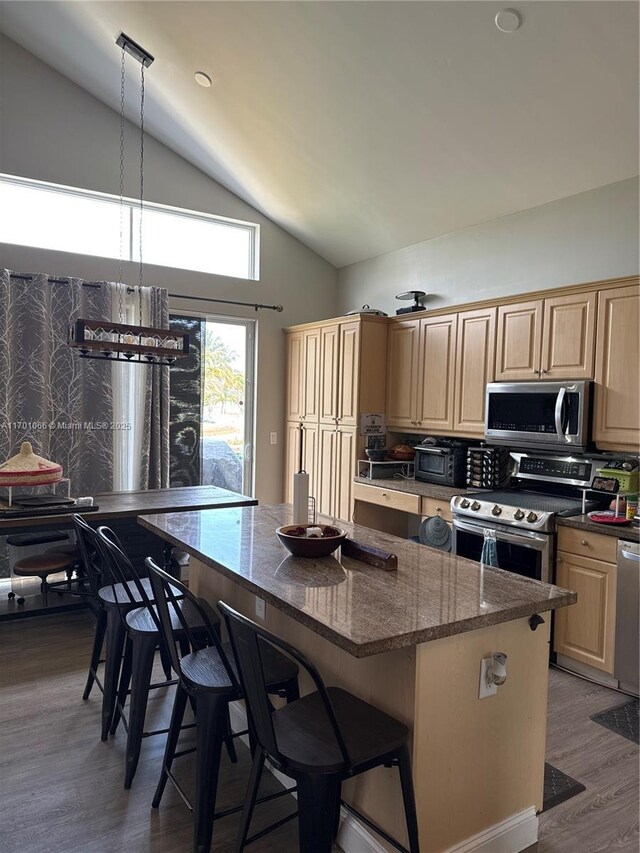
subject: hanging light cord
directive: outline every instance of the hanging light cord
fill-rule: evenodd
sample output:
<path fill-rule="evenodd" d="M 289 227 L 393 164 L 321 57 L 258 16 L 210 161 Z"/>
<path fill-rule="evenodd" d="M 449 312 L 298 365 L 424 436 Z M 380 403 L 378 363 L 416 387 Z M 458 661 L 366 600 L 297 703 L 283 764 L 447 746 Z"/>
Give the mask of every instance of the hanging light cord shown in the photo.
<path fill-rule="evenodd" d="M 139 287 L 142 288 L 143 284 L 143 255 L 142 251 L 143 233 L 143 216 L 144 206 L 143 202 L 144 184 L 144 111 L 145 89 L 145 65 L 141 62 L 141 87 L 140 110 L 140 209 L 139 232 Z"/>
<path fill-rule="evenodd" d="M 124 233 L 124 157 L 125 135 L 125 50 L 122 46 L 121 55 L 121 80 L 120 103 L 120 201 L 119 270 L 118 283 L 122 285 L 123 273 Z"/>

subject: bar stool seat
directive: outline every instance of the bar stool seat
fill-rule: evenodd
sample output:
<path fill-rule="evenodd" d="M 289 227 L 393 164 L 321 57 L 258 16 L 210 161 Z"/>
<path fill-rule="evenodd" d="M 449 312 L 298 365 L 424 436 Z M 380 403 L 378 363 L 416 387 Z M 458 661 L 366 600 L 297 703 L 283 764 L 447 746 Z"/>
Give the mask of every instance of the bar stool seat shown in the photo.
<path fill-rule="evenodd" d="M 41 589 L 43 604 L 48 604 L 48 588 L 47 579 L 48 575 L 68 570 L 73 566 L 73 562 L 68 556 L 52 554 L 40 554 L 24 558 L 15 563 L 13 567 L 13 574 L 22 577 L 39 577 L 41 580 Z"/>
<path fill-rule="evenodd" d="M 279 748 L 291 768 L 318 773 L 334 773 L 344 771 L 345 762 L 326 712 L 322 696 L 315 691 L 293 703 L 276 710 L 271 717 Z M 327 693 L 330 699 L 352 763 L 352 771 L 354 775 L 360 772 L 372 763 L 377 764 L 382 757 L 403 747 L 407 741 L 408 730 L 405 725 L 377 708 L 342 689 L 334 687 L 327 687 Z"/>

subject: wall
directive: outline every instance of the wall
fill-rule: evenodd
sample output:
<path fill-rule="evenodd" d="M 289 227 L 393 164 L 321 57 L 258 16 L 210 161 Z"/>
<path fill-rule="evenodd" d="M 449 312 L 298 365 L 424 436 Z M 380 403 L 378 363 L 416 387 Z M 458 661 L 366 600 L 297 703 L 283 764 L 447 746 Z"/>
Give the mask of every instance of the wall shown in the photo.
<path fill-rule="evenodd" d="M 145 283 L 158 285 L 176 293 L 284 305 L 283 313 L 238 308 L 224 313 L 258 319 L 257 396 L 256 415 L 256 496 L 262 502 L 280 502 L 283 460 L 284 350 L 281 329 L 289 325 L 335 316 L 337 309 L 337 273 L 335 268 L 262 215 L 151 137 L 145 143 L 145 196 L 147 200 L 258 222 L 261 226 L 261 263 L 259 283 L 230 278 L 149 266 L 145 273 Z M 117 194 L 119 190 L 119 115 L 0 33 L 0 172 Z M 44 271 L 59 275 L 75 275 L 89 279 L 117 279 L 117 261 L 0 244 L 0 266 L 24 272 Z M 127 126 L 129 168 L 126 175 L 125 194 L 135 196 L 137 184 L 137 130 Z M 215 305 L 174 299 L 172 308 L 222 314 Z M 125 263 L 124 280 L 137 284 L 137 268 Z M 269 431 L 279 433 L 279 445 L 269 446 Z"/>
<path fill-rule="evenodd" d="M 406 290 L 422 290 L 434 296 L 424 304 L 433 308 L 566 285 L 636 274 L 639 270 L 639 247 L 638 180 L 629 179 L 420 243 L 342 268 L 339 272 L 339 309 L 341 313 L 367 303 L 392 315 L 401 304 L 393 297 Z"/>

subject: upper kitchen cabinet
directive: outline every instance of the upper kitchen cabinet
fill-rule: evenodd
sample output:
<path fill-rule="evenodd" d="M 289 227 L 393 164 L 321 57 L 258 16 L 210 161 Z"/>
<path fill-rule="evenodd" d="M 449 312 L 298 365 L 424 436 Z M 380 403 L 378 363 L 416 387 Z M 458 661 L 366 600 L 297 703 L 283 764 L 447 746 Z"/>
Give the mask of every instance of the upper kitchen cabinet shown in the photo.
<path fill-rule="evenodd" d="M 493 381 L 495 368 L 496 308 L 485 308 L 458 313 L 454 398 L 454 432 L 479 437 L 484 436 L 485 387 L 487 383 Z"/>
<path fill-rule="evenodd" d="M 580 292 L 525 302 L 499 306 L 496 357 L 496 381 L 549 379 L 591 379 L 594 374 L 594 353 L 596 298 L 595 292 Z"/>
<path fill-rule="evenodd" d="M 382 347 L 382 352 L 378 354 L 377 362 L 384 375 L 386 352 L 386 328 L 382 325 L 355 320 L 340 322 L 320 327 L 319 400 L 319 422 L 352 426 L 356 425 L 360 408 L 364 411 L 383 411 L 384 395 L 379 393 L 378 407 L 372 409 L 360 407 L 361 395 L 364 403 L 371 390 L 360 379 L 361 370 L 360 366 L 361 348 L 367 360 L 373 357 L 371 339 L 375 338 Z M 368 377 L 368 370 L 363 361 L 364 375 Z"/>
<path fill-rule="evenodd" d="M 388 426 L 411 429 L 417 423 L 417 398 L 419 353 L 420 347 L 420 319 L 396 321 L 390 324 L 388 336 L 387 384 L 386 417 Z"/>
<path fill-rule="evenodd" d="M 638 379 L 638 366 L 640 362 L 639 343 L 640 289 L 637 284 L 602 291 L 598 294 L 597 347 L 595 365 L 596 381 L 594 415 L 594 440 L 599 448 L 628 451 L 638 453 L 640 442 L 640 383 Z"/>
<path fill-rule="evenodd" d="M 320 354 L 320 333 L 318 329 L 304 330 L 287 334 L 286 339 L 287 390 L 286 401 L 286 421 L 302 420 L 313 422 L 318 422 L 318 386 L 317 377 Z"/>
<path fill-rule="evenodd" d="M 540 349 L 542 333 L 543 300 L 525 302 L 499 306 L 497 317 L 497 338 L 495 379 L 499 381 L 518 380 L 536 380 L 539 375 Z"/>
<path fill-rule="evenodd" d="M 454 419 L 454 388 L 457 322 L 458 318 L 457 314 L 448 314 L 420 320 L 420 341 L 419 364 L 420 373 L 417 426 L 422 430 L 438 432 L 452 431 Z"/>
<path fill-rule="evenodd" d="M 542 379 L 591 379 L 594 375 L 594 363 L 596 308 L 597 296 L 595 291 L 548 298 L 544 300 L 544 311 L 540 373 Z"/>

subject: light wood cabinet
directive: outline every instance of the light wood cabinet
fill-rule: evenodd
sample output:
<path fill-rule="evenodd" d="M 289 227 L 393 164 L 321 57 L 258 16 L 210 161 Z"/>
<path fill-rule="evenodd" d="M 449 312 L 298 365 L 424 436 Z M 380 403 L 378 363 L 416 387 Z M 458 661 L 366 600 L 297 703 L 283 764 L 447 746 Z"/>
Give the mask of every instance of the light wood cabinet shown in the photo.
<path fill-rule="evenodd" d="M 494 380 L 496 337 L 496 308 L 486 308 L 458 313 L 457 342 L 455 368 L 454 413 L 453 432 L 482 438 L 484 434 L 485 394 L 486 384 Z"/>
<path fill-rule="evenodd" d="M 544 300 L 544 312 L 540 369 L 540 377 L 546 379 L 591 379 L 594 375 L 595 327 L 597 294 L 593 291 L 549 298 Z"/>
<path fill-rule="evenodd" d="M 350 522 L 353 514 L 353 481 L 357 456 L 357 432 L 355 428 L 320 425 L 319 430 L 316 487 L 317 512 Z"/>
<path fill-rule="evenodd" d="M 450 432 L 453 426 L 453 392 L 457 315 L 451 314 L 416 320 L 401 321 L 392 325 L 389 332 L 387 386 L 387 424 L 392 427 L 412 430 Z"/>
<path fill-rule="evenodd" d="M 318 422 L 318 402 L 319 398 L 317 376 L 320 354 L 320 337 L 319 330 L 312 329 L 302 332 L 295 332 L 287 335 L 286 352 L 287 366 L 286 421 L 302 420 Z"/>
<path fill-rule="evenodd" d="M 496 366 L 495 377 L 497 381 L 551 379 L 591 379 L 594 373 L 596 293 L 592 291 L 557 296 L 498 307 L 497 326 Z"/>
<path fill-rule="evenodd" d="M 392 427 L 413 429 L 417 422 L 417 393 L 419 369 L 418 369 L 420 345 L 420 320 L 404 320 L 392 323 L 389 329 L 388 340 L 387 384 L 386 416 L 388 425 Z"/>
<path fill-rule="evenodd" d="M 495 379 L 499 381 L 518 380 L 534 380 L 538 378 L 541 339 L 542 333 L 543 300 L 537 300 L 526 302 L 499 306 L 497 316 L 497 334 Z"/>
<path fill-rule="evenodd" d="M 284 501 L 291 504 L 293 500 L 293 475 L 299 470 L 300 454 L 300 421 L 286 423 L 285 447 L 286 457 L 285 461 L 284 492 Z M 303 452 L 303 463 L 304 469 L 309 475 L 309 488 L 311 496 L 316 493 L 318 444 L 318 425 L 306 423 L 303 426 L 304 441 Z"/>
<path fill-rule="evenodd" d="M 578 592 L 577 604 L 555 611 L 554 651 L 588 665 L 612 674 L 614 661 L 616 582 L 617 565 L 559 550 L 556 562 L 556 585 Z"/>
<path fill-rule="evenodd" d="M 639 337 L 640 303 L 640 289 L 636 284 L 599 292 L 598 298 L 597 345 L 595 374 L 596 378 L 594 414 L 594 441 L 600 449 L 616 449 L 637 453 L 640 445 L 640 382 L 638 376 L 638 366 L 640 362 Z"/>
<path fill-rule="evenodd" d="M 351 520 L 353 503 L 352 486 L 357 460 L 364 443 L 358 432 L 360 412 L 384 412 L 387 354 L 387 324 L 376 318 L 360 318 L 317 323 L 312 326 L 295 328 L 287 331 L 288 382 L 287 413 L 292 410 L 301 412 L 296 417 L 305 426 L 305 467 L 310 476 L 310 493 L 315 496 L 318 511 L 345 520 Z M 294 418 L 288 418 L 285 455 L 284 493 L 286 502 L 291 500 L 293 475 L 298 468 L 299 439 Z M 303 378 L 307 396 L 294 392 L 303 383 Z M 288 402 L 302 398 L 297 407 Z M 309 412 L 314 409 L 313 423 Z"/>
<path fill-rule="evenodd" d="M 454 391 L 457 314 L 449 314 L 420 320 L 420 352 L 419 359 L 420 379 L 417 426 L 422 430 L 437 432 L 449 432 L 453 429 L 454 413 Z"/>

